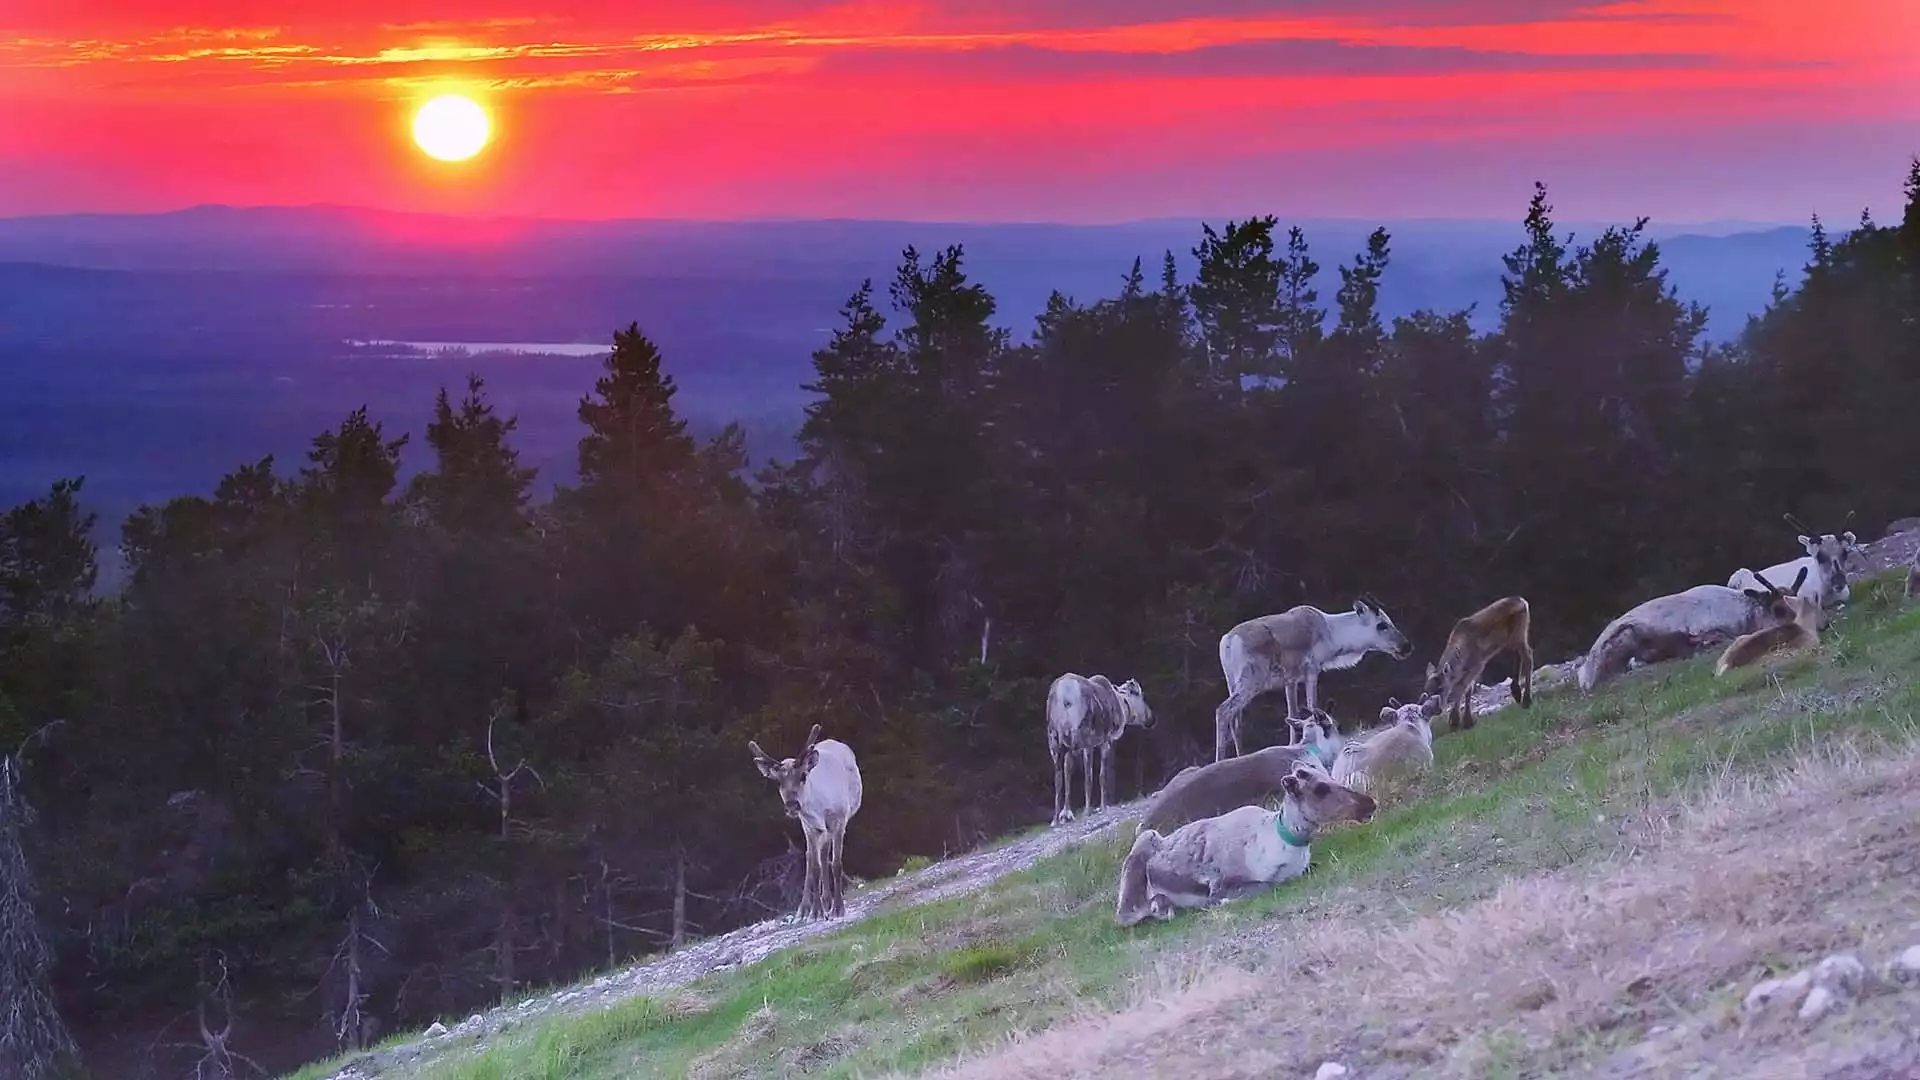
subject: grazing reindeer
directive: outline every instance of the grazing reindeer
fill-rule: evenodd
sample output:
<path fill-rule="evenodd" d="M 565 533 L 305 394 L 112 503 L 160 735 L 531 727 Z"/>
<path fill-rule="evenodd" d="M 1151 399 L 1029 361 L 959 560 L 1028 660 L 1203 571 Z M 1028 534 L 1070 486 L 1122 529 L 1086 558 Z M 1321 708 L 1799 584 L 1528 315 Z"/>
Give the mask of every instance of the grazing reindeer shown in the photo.
<path fill-rule="evenodd" d="M 1770 653 L 1785 653 L 1818 647 L 1821 632 L 1827 624 L 1825 609 L 1817 595 L 1799 595 L 1797 588 L 1787 593 L 1786 600 L 1795 613 L 1792 621 L 1743 635 L 1730 643 L 1720 656 L 1715 667 L 1716 678 L 1731 670 L 1751 665 Z"/>
<path fill-rule="evenodd" d="M 1683 641 L 1700 648 L 1795 619 L 1795 612 L 1782 591 L 1763 574 L 1755 574 L 1761 588 L 1737 589 L 1708 584 L 1648 600 L 1609 622 L 1577 667 L 1580 691 L 1589 693 L 1598 683 L 1625 670 L 1630 658 L 1677 652 Z M 1793 592 L 1805 581 L 1808 572 L 1803 568 L 1794 580 Z"/>
<path fill-rule="evenodd" d="M 1084 802 L 1083 813 L 1090 817 L 1094 812 L 1094 755 L 1099 755 L 1100 810 L 1104 811 L 1114 800 L 1114 745 L 1129 725 L 1150 731 L 1154 721 L 1138 681 L 1131 679 L 1116 687 L 1104 674 L 1087 678 L 1069 672 L 1058 677 L 1049 688 L 1046 705 L 1047 741 L 1053 764 L 1055 787 L 1055 826 L 1069 822 L 1075 817 L 1070 809 L 1070 780 L 1074 756 L 1080 758 Z"/>
<path fill-rule="evenodd" d="M 1321 827 L 1343 820 L 1367 821 L 1375 811 L 1374 799 L 1339 784 L 1317 763 L 1301 760 L 1282 781 L 1283 803 L 1276 812 L 1252 804 L 1184 825 L 1168 837 L 1151 828 L 1139 832 L 1121 869 L 1114 919 L 1120 926 L 1131 926 L 1148 917 L 1170 919 L 1176 910 L 1211 906 L 1252 895 L 1305 873 L 1310 864 L 1310 844 Z"/>
<path fill-rule="evenodd" d="M 1425 693 L 1438 696 L 1440 706 L 1448 712 L 1448 731 L 1460 730 L 1464 716 L 1464 728 L 1474 728 L 1472 697 L 1490 660 L 1508 648 L 1516 653 L 1516 673 L 1510 685 L 1511 697 L 1524 708 L 1530 708 L 1534 657 L 1529 641 L 1530 605 L 1518 595 L 1503 597 L 1455 623 L 1437 664 L 1428 664 Z"/>
<path fill-rule="evenodd" d="M 1242 753 L 1241 718 L 1247 706 L 1259 695 L 1277 689 L 1285 689 L 1289 726 L 1316 708 L 1319 672 L 1353 667 L 1369 652 L 1383 652 L 1400 661 L 1412 651 L 1410 643 L 1377 600 L 1365 597 L 1355 601 L 1352 611 L 1330 614 L 1310 605 L 1299 605 L 1283 613 L 1257 617 L 1234 626 L 1219 641 L 1219 656 L 1229 695 L 1215 711 L 1216 762 L 1227 759 L 1229 742 L 1235 757 Z M 1301 711 L 1296 700 L 1296 687 L 1304 685 L 1306 712 Z"/>
<path fill-rule="evenodd" d="M 803 920 L 819 917 L 836 918 L 845 914 L 842 855 L 846 826 L 862 805 L 862 780 L 852 749 L 845 743 L 832 739 L 818 741 L 822 725 L 814 724 L 799 755 L 776 762 L 752 740 L 747 744 L 760 773 L 776 782 L 787 817 L 800 820 L 807 846 L 805 878 L 796 917 Z"/>
<path fill-rule="evenodd" d="M 1263 804 L 1284 791 L 1283 783 L 1301 760 L 1310 760 L 1329 770 L 1339 749 L 1337 725 L 1324 711 L 1316 710 L 1315 717 L 1306 722 L 1307 739 L 1303 742 L 1268 747 L 1246 754 L 1183 770 L 1156 793 L 1136 827 L 1136 834 L 1151 829 L 1166 835 L 1191 822 L 1217 816 L 1242 806 Z"/>
<path fill-rule="evenodd" d="M 1809 582 L 1803 594 L 1817 598 L 1823 607 L 1830 609 L 1850 601 L 1849 568 L 1864 569 L 1864 552 L 1854 531 L 1814 536 L 1804 523 L 1789 513 L 1782 518 L 1801 533 L 1795 538 L 1806 552 L 1804 556 L 1765 568 L 1763 572 L 1770 581 L 1790 580 L 1802 567 L 1809 571 Z M 1729 577 L 1727 584 L 1730 588 L 1742 589 L 1759 587 L 1755 572 L 1743 567 Z M 1852 520 L 1854 513 L 1850 510 L 1842 524 Z"/>

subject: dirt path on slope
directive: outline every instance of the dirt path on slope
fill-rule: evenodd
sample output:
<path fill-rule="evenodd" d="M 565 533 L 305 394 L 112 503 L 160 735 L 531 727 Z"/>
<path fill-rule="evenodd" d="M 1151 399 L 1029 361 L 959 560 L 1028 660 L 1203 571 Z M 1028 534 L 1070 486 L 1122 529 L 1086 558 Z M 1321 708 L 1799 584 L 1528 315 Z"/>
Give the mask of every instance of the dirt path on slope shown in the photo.
<path fill-rule="evenodd" d="M 1001 878 L 1136 820 L 1147 803 L 1142 799 L 1112 807 L 1093 816 L 949 859 L 918 871 L 867 884 L 848 893 L 845 918 L 801 923 L 774 917 L 685 947 L 677 951 L 551 994 L 486 1011 L 416 1041 L 358 1055 L 345 1061 L 328 1080 L 355 1080 L 416 1071 L 450 1051 L 482 1046 L 510 1028 L 604 1008 L 633 997 L 659 995 L 710 974 L 749 965 L 816 935 L 832 932 L 878 914 L 976 892 Z"/>

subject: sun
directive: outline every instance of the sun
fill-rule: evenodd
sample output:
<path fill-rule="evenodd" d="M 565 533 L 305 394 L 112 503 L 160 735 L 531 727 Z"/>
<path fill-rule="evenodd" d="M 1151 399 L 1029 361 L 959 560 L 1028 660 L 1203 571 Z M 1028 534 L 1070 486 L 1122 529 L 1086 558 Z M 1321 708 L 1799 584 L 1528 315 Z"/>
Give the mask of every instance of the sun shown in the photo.
<path fill-rule="evenodd" d="M 447 94 L 436 97 L 422 105 L 414 116 L 413 135 L 416 142 L 425 153 L 438 160 L 453 162 L 471 158 L 485 146 L 490 136 L 490 124 L 485 110 L 471 99 L 455 94 Z"/>

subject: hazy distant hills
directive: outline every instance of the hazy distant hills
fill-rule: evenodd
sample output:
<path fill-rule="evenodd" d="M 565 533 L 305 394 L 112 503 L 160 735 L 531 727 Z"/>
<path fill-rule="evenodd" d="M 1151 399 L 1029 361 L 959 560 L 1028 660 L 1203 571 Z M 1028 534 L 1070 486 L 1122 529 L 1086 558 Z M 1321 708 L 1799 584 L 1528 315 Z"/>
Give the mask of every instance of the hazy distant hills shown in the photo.
<path fill-rule="evenodd" d="M 1105 226 L 837 221 L 689 222 L 458 218 L 329 207 L 265 208 L 200 207 L 150 216 L 86 214 L 0 219 L 0 505 L 28 498 L 57 475 L 88 473 L 88 489 L 115 519 L 138 501 L 206 489 L 226 470 L 271 451 L 292 468 L 310 438 L 364 401 L 393 428 L 420 431 L 438 385 L 458 386 L 466 369 L 480 370 L 503 409 L 522 414 L 520 443 L 549 482 L 571 471 L 577 401 L 594 380 L 594 357 L 491 357 L 451 360 L 353 354 L 344 341 L 605 343 L 615 327 L 635 320 L 662 346 L 695 426 L 709 430 L 732 417 L 750 421 L 756 458 L 781 452 L 798 414 L 811 351 L 825 341 L 847 296 L 868 276 L 882 296 L 903 248 L 965 244 L 969 271 L 1001 300 L 1000 321 L 1023 340 L 1053 288 L 1085 301 L 1113 294 L 1136 255 L 1153 278 L 1167 249 L 1190 271 L 1199 222 L 1151 221 Z M 1679 292 L 1711 307 L 1713 337 L 1728 337 L 1763 306 L 1777 270 L 1797 279 L 1807 240 L 1805 228 L 1736 223 L 1651 229 Z M 1385 315 L 1477 305 L 1476 322 L 1488 327 L 1498 314 L 1500 256 L 1520 243 L 1518 222 L 1388 221 L 1395 252 L 1381 298 Z M 1376 222 L 1300 221 L 1323 269 L 1322 301 L 1331 305 L 1339 264 L 1351 260 Z M 1575 222 L 1562 227 L 1584 243 L 1602 226 Z"/>

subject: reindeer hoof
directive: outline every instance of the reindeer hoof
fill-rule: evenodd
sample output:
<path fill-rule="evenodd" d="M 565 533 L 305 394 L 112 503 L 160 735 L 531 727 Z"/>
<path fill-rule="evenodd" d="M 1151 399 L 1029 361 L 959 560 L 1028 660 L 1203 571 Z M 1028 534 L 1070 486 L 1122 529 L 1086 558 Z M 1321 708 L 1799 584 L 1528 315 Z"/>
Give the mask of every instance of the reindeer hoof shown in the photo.
<path fill-rule="evenodd" d="M 1053 824 L 1057 826 L 1071 823 L 1074 819 L 1074 814 L 1069 810 L 1061 810 L 1054 818 Z"/>

